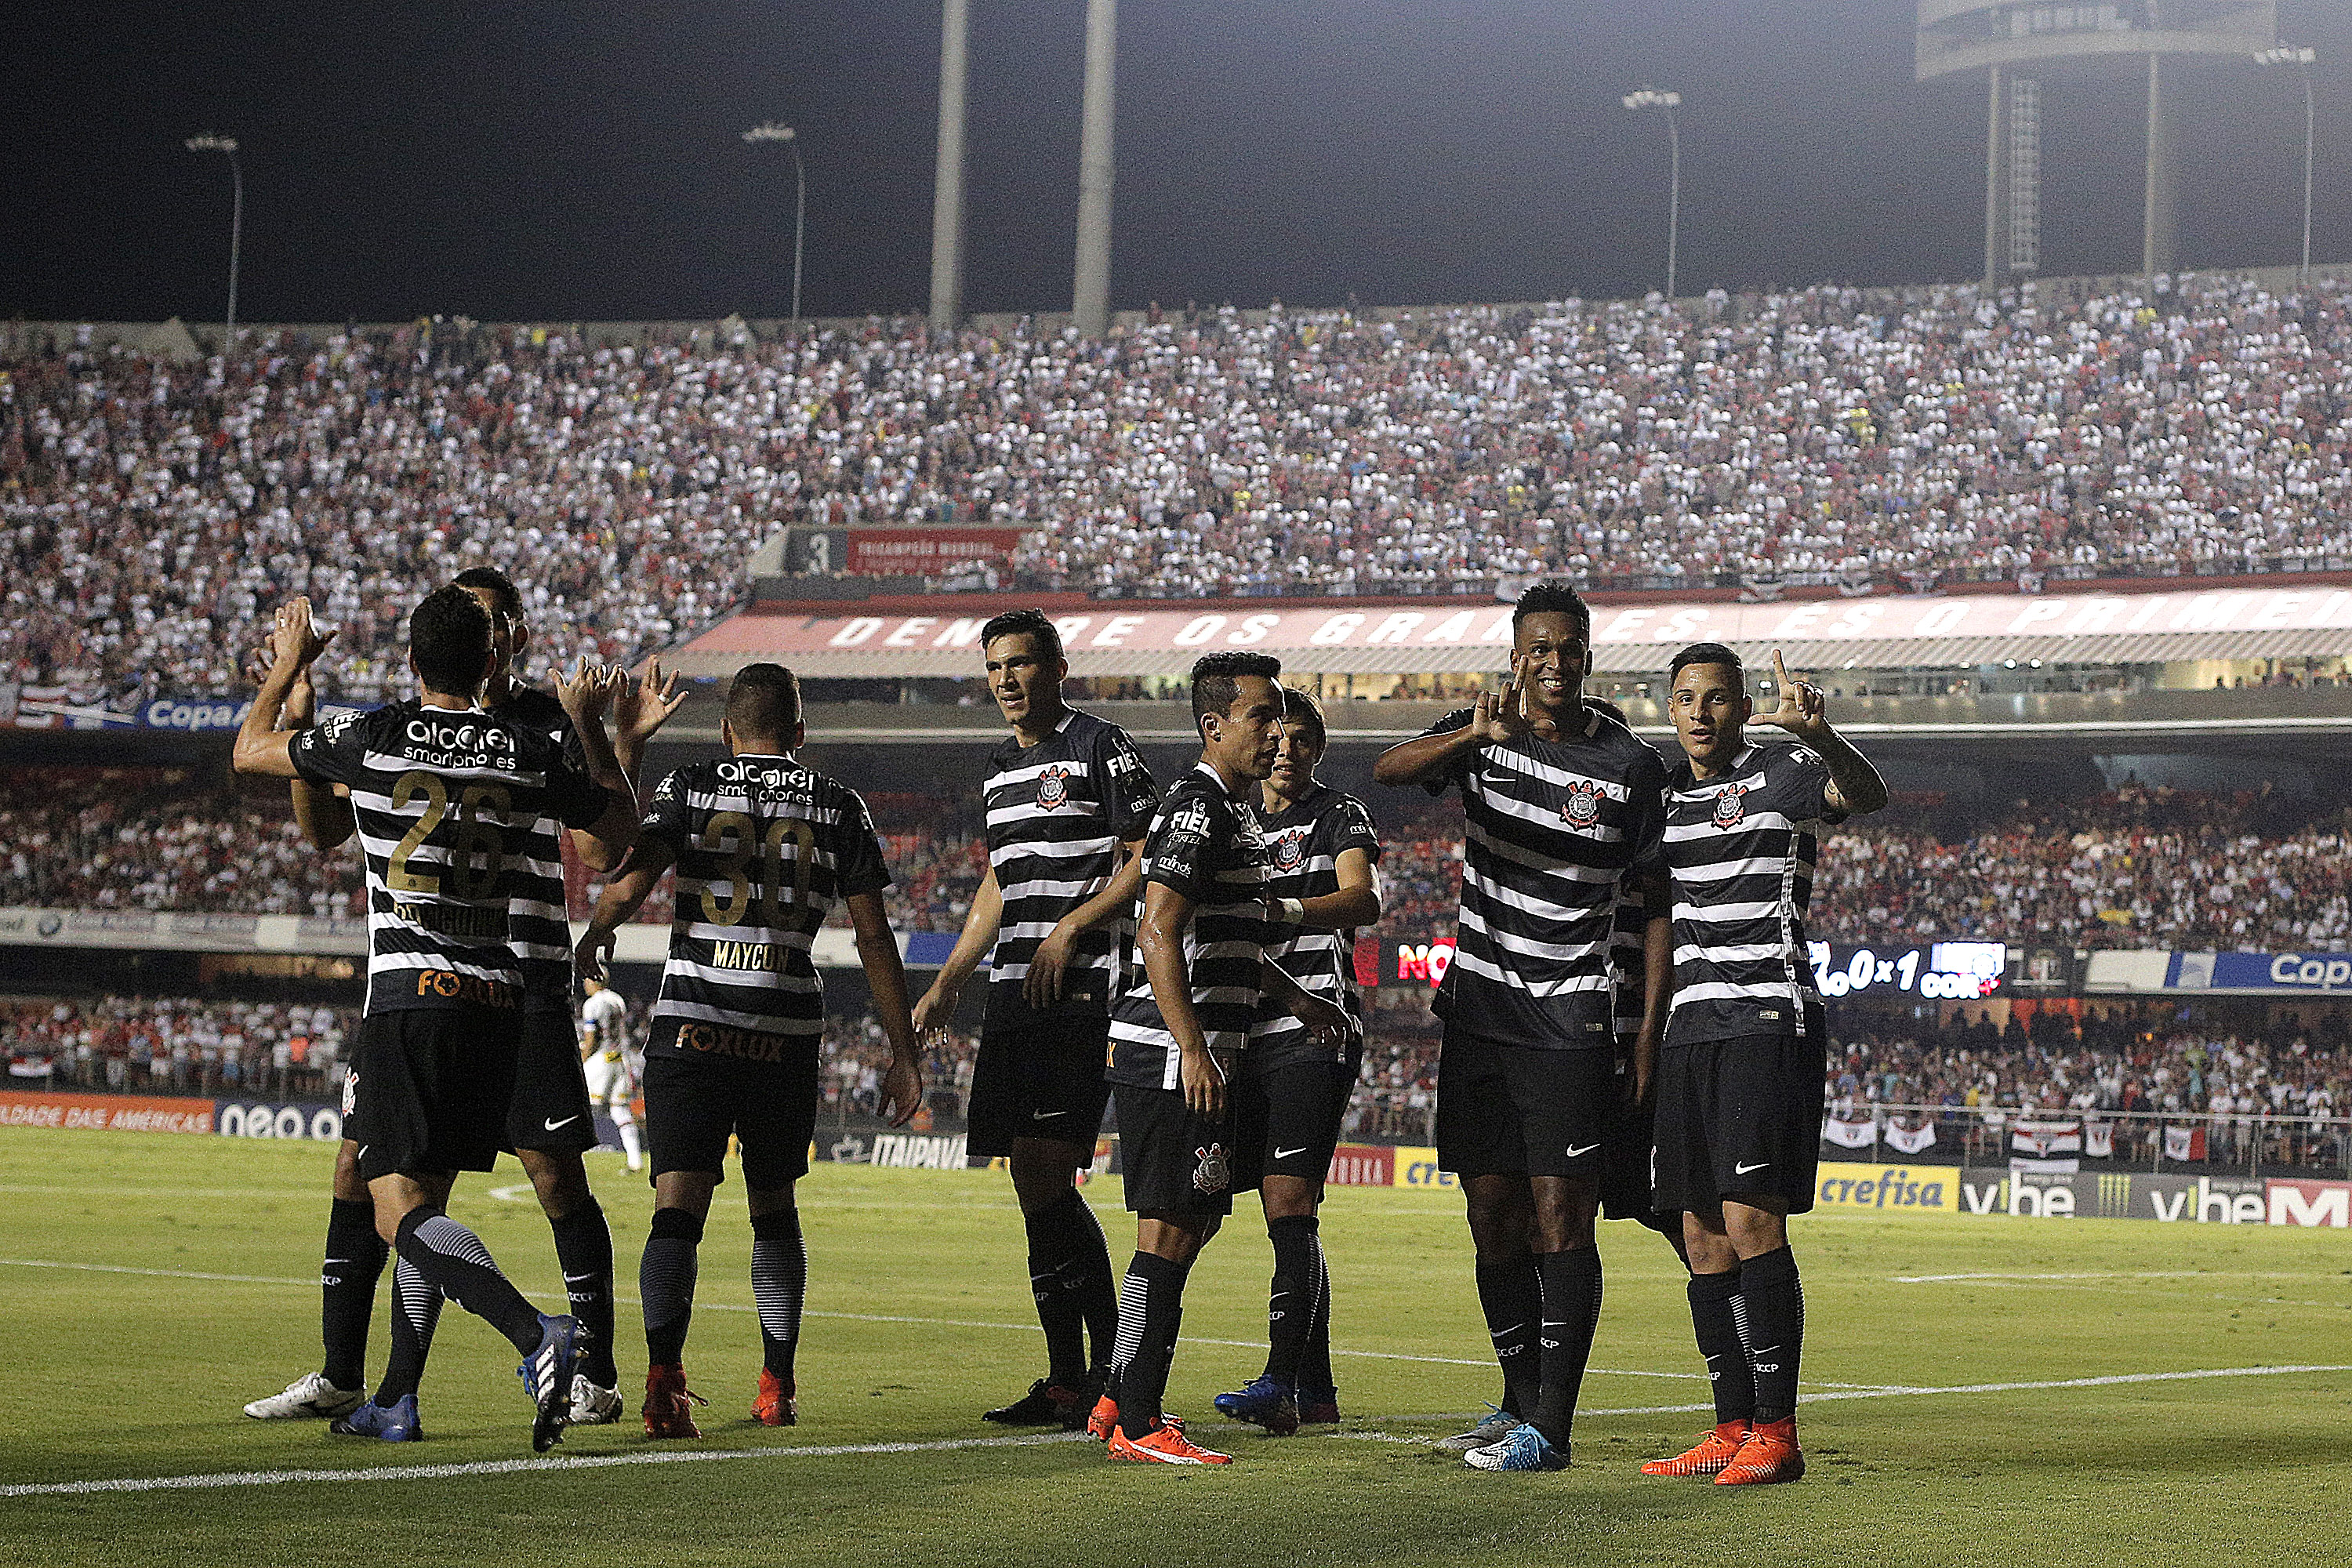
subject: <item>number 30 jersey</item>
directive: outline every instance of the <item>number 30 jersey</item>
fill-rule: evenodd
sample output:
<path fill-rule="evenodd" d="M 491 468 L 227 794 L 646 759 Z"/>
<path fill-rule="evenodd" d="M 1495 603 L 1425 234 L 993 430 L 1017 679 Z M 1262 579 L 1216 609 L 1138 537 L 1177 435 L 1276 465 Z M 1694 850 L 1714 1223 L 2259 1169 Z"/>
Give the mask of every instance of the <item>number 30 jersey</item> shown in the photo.
<path fill-rule="evenodd" d="M 823 984 L 811 958 L 813 940 L 837 900 L 887 889 L 890 881 L 867 807 L 856 791 L 785 756 L 748 754 L 698 763 L 671 771 L 658 785 L 642 824 L 642 837 L 668 846 L 676 858 L 675 919 L 659 994 L 651 1016 L 772 1036 L 803 1037 L 813 1045 L 824 1026 Z M 682 1029 L 656 1030 L 656 1047 L 667 1054 L 690 1055 Z"/>
<path fill-rule="evenodd" d="M 546 816 L 575 828 L 593 825 L 606 810 L 608 793 L 584 772 L 565 761 L 558 742 L 542 733 L 486 713 L 399 703 L 364 713 L 342 712 L 290 738 L 290 757 L 309 783 L 347 786 L 365 858 L 370 909 L 369 1012 L 518 1004 L 522 978 L 509 940 L 509 913 L 520 862 L 536 825 Z"/>

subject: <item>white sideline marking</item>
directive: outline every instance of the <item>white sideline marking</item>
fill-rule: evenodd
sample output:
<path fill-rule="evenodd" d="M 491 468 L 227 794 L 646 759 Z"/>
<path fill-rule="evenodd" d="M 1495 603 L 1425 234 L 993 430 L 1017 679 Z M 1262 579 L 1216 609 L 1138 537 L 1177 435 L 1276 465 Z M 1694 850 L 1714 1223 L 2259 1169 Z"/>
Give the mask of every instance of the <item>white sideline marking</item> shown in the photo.
<path fill-rule="evenodd" d="M 2011 1273 L 1989 1272 L 1889 1277 L 1893 1282 L 1923 1283 L 1977 1281 L 2063 1281 L 2124 1279 L 2192 1279 L 2209 1277 L 2209 1271 L 2183 1270 L 2179 1271 L 2118 1272 Z M 2238 1278 L 2262 1277 L 2239 1274 Z"/>
<path fill-rule="evenodd" d="M 1046 1434 L 916 1442 L 708 1450 L 667 1449 L 623 1454 L 480 1461 L 436 1465 L 390 1466 L 355 1469 L 295 1469 L 229 1472 L 38 1484 L 0 1485 L 0 1498 L 242 1488 L 313 1481 L 383 1481 L 432 1479 L 659 1464 L 702 1463 L 744 1459 L 881 1455 L 1083 1442 L 1089 1440 L 1084 1433 Z"/>
<path fill-rule="evenodd" d="M 420 1480 L 674 1463 L 941 1452 L 1089 1441 L 1080 1432 L 908 1442 L 710 1450 L 664 1449 L 618 1454 L 347 1469 L 284 1469 L 0 1485 L 0 1498 L 232 1489 L 307 1482 Z M 2117 1374 L 2049 1381 L 1864 1389 L 1814 1394 L 1810 1401 L 2035 1391 L 2232 1377 L 2352 1372 L 2352 1365 L 2282 1365 Z M 1596 1416 L 1712 1412 L 1711 1404 L 1582 1410 L 1580 1414 Z M 1413 1445 L 1431 1440 L 1361 1428 L 1331 1434 L 1348 1439 Z"/>

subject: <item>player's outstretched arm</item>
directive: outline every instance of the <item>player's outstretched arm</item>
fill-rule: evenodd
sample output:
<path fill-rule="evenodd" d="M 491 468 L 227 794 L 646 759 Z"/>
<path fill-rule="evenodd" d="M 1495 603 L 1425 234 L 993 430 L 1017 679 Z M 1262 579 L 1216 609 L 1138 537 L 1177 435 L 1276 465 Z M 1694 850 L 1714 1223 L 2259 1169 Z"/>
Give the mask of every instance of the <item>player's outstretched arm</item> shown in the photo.
<path fill-rule="evenodd" d="M 636 842 L 639 818 L 633 781 L 619 763 L 605 727 L 604 715 L 618 686 L 630 679 L 623 672 L 581 662 L 569 678 L 559 681 L 558 696 L 578 735 L 589 774 L 607 794 L 605 810 L 593 824 L 573 830 L 573 842 L 588 868 L 601 872 L 613 868 Z"/>
<path fill-rule="evenodd" d="M 844 901 L 851 918 L 858 951 L 877 1016 L 891 1047 L 892 1058 L 883 1078 L 880 1110 L 895 1125 L 904 1125 L 920 1106 L 921 1086 L 919 1047 L 908 1003 L 903 962 L 881 892 L 851 893 Z"/>
<path fill-rule="evenodd" d="M 280 716 L 297 682 L 328 641 L 312 627 L 308 597 L 298 597 L 280 608 L 266 646 L 271 665 L 240 726 L 233 754 L 233 769 L 240 773 L 293 779 L 300 776 L 292 761 L 290 731 L 279 730 Z"/>
<path fill-rule="evenodd" d="M 675 858 L 671 846 L 665 840 L 651 837 L 641 838 L 631 851 L 625 870 L 604 884 L 586 929 L 574 948 L 575 978 L 607 980 L 610 954 L 615 932 L 642 905 Z"/>
<path fill-rule="evenodd" d="M 1388 786 L 1429 785 L 1444 780 L 1461 757 L 1486 744 L 1501 742 L 1530 731 L 1527 693 L 1515 654 L 1512 674 L 1500 693 L 1481 693 L 1475 703 L 1469 721 L 1461 729 L 1417 737 L 1387 749 L 1374 763 L 1374 781 Z"/>
<path fill-rule="evenodd" d="M 1024 997 L 1032 1007 L 1044 1008 L 1058 1004 L 1062 997 L 1064 973 L 1081 934 L 1118 914 L 1131 909 L 1142 885 L 1142 840 L 1122 844 L 1124 858 L 1118 869 L 1098 893 L 1065 915 L 1034 950 L 1024 982 Z"/>
<path fill-rule="evenodd" d="M 1780 649 L 1773 652 L 1778 704 L 1772 712 L 1758 716 L 1753 721 L 1782 729 L 1822 755 L 1830 773 L 1829 805 L 1850 816 L 1873 813 L 1886 805 L 1890 793 L 1874 764 L 1832 727 L 1826 716 L 1826 699 L 1818 687 L 1788 672 Z"/>
<path fill-rule="evenodd" d="M 961 991 L 993 942 L 1002 921 L 1003 899 L 991 865 L 984 873 L 954 949 L 921 998 L 913 1005 L 912 1023 L 919 1039 L 948 1026 L 955 1015 Z"/>
<path fill-rule="evenodd" d="M 1211 1118 L 1223 1116 L 1226 1096 L 1225 1079 L 1208 1049 L 1205 1035 L 1193 1005 L 1183 933 L 1193 914 L 1194 901 L 1170 886 L 1154 880 L 1145 886 L 1137 944 L 1158 1009 L 1180 1052 L 1180 1081 L 1190 1110 Z"/>
<path fill-rule="evenodd" d="M 345 786 L 320 784 L 299 777 L 289 784 L 292 810 L 298 826 L 317 849 L 334 850 L 348 841 L 356 830 L 356 818 Z M 292 688 L 281 713 L 280 728 L 289 732 L 310 728 L 316 721 L 317 690 L 310 667 L 305 667 Z"/>

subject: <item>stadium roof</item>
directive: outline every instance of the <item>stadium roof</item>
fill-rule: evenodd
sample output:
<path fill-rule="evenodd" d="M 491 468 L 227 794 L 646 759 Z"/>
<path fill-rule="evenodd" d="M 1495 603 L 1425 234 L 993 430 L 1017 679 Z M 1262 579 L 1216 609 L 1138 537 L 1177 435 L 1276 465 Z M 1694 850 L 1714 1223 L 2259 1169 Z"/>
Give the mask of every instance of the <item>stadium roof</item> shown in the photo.
<path fill-rule="evenodd" d="M 2005 661 L 2102 665 L 2352 655 L 2352 589 L 2330 584 L 2295 587 L 2289 579 L 2263 588 L 2186 587 L 2165 593 L 1873 596 L 1796 604 L 1668 603 L 1594 609 L 1594 668 L 1610 674 L 1657 671 L 1678 647 L 1697 640 L 1721 641 L 1759 660 L 1779 647 L 1792 666 L 1808 669 L 1948 668 Z M 1108 677 L 1166 673 L 1199 653 L 1236 646 L 1275 653 L 1296 673 L 1412 674 L 1500 668 L 1511 637 L 1508 605 L 1371 599 L 1351 606 L 1286 607 L 1285 601 L 1238 599 L 1207 606 L 1113 602 L 1058 616 L 1074 675 Z M 988 616 L 1017 601 L 944 595 L 933 614 L 745 611 L 688 644 L 672 661 L 688 675 L 719 676 L 763 658 L 784 662 L 803 677 L 896 679 L 978 674 L 978 631 Z"/>

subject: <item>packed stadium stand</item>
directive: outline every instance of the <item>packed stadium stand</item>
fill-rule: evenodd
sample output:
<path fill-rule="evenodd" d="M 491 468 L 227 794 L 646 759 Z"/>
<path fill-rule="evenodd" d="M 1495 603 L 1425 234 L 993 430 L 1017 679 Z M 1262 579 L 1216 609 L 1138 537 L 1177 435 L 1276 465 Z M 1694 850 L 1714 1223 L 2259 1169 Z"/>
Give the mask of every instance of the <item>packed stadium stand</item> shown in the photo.
<path fill-rule="evenodd" d="M 236 689 L 262 612 L 302 591 L 340 627 L 337 682 L 356 701 L 399 688 L 399 619 L 421 589 L 485 555 L 516 565 L 549 652 L 634 660 L 709 626 L 745 597 L 751 554 L 786 523 L 994 522 L 1025 530 L 1007 587 L 1124 597 L 1488 592 L 1497 580 L 1555 570 L 1595 587 L 1870 585 L 2352 567 L 2346 286 L 2331 280 L 2283 298 L 2242 279 L 2180 277 L 2137 290 L 1828 288 L 1690 301 L 1436 309 L 1391 314 L 1229 310 L 1150 321 L 1099 342 L 1017 326 L 941 334 L 891 321 L 761 342 L 741 327 L 614 344 L 560 331 L 444 323 L 349 333 L 257 331 L 232 360 L 183 362 L 96 342 L 19 352 L 0 365 L 0 670 L 110 700 Z"/>

